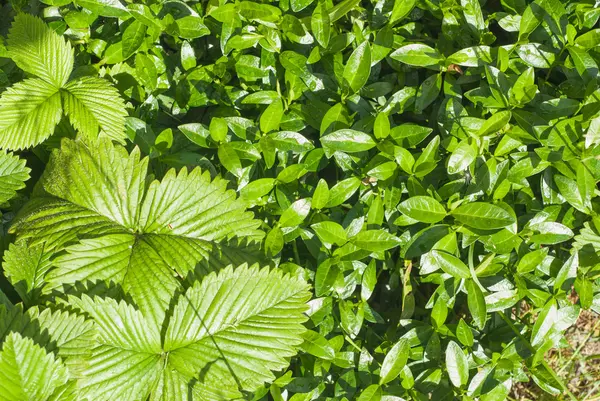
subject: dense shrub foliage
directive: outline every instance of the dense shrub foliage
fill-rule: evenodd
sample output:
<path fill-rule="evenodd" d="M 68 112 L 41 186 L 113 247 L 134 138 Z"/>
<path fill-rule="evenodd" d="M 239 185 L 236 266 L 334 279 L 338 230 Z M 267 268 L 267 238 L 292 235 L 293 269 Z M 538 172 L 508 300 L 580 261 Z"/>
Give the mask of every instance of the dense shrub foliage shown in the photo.
<path fill-rule="evenodd" d="M 597 183 L 600 179 L 599 5 L 593 1 L 527 0 L 208 0 L 11 0 L 0 11 L 0 190 L 3 259 L 0 298 L 0 401 L 348 400 L 504 400 L 515 383 L 533 381 L 551 395 L 568 391 L 544 356 L 565 343 L 564 334 L 585 308 L 600 313 L 600 221 Z"/>

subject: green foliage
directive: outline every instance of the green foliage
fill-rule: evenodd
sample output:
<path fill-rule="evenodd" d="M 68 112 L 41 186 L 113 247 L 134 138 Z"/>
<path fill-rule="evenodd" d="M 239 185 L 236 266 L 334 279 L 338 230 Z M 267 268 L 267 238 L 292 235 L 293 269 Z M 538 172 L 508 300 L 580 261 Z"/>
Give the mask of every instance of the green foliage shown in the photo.
<path fill-rule="evenodd" d="M 545 358 L 550 350 L 565 346 L 565 331 L 576 322 L 583 308 L 600 314 L 600 102 L 600 13 L 592 2 L 449 0 L 134 1 L 106 0 L 14 0 L 3 6 L 0 18 L 0 188 L 2 275 L 0 282 L 0 399 L 41 401 L 278 400 L 504 400 L 517 383 L 531 381 L 552 396 L 570 392 Z"/>
<path fill-rule="evenodd" d="M 67 41 L 52 30 L 40 19 L 28 14 L 18 14 L 8 35 L 7 54 L 19 68 L 38 78 L 30 78 L 16 84 L 5 92 L 0 99 L 0 146 L 5 149 L 23 149 L 39 144 L 52 135 L 64 112 L 78 131 L 84 135 L 95 137 L 100 131 L 115 140 L 124 141 L 124 117 L 126 113 L 122 100 L 117 91 L 105 80 L 94 77 L 82 77 L 69 80 L 73 69 L 73 49 Z"/>

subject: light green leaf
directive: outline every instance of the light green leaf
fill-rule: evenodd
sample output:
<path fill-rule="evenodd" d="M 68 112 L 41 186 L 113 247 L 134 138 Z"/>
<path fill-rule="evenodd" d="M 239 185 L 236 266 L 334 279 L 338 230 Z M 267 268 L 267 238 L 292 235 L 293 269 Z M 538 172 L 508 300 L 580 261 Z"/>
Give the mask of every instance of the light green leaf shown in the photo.
<path fill-rule="evenodd" d="M 135 53 L 140 47 L 143 43 L 146 35 L 147 26 L 138 20 L 134 20 L 124 31 L 122 37 L 122 47 L 123 59 L 125 60 Z"/>
<path fill-rule="evenodd" d="M 397 144 L 405 148 L 414 148 L 426 138 L 426 137 L 434 130 L 428 127 L 425 127 L 410 123 L 402 124 L 391 129 L 390 135 L 394 140 Z"/>
<path fill-rule="evenodd" d="M 77 0 L 77 4 L 99 15 L 106 17 L 126 18 L 130 15 L 127 9 L 119 0 Z"/>
<path fill-rule="evenodd" d="M 385 113 L 379 113 L 375 119 L 374 128 L 374 134 L 377 139 L 384 139 L 389 135 L 390 131 L 390 123 L 388 115 Z"/>
<path fill-rule="evenodd" d="M 193 39 L 201 37 L 210 34 L 210 30 L 204 24 L 202 18 L 192 15 L 188 15 L 176 20 L 176 24 L 177 28 L 178 36 L 185 39 Z"/>
<path fill-rule="evenodd" d="M 86 368 L 80 382 L 81 396 L 93 399 L 112 399 L 122 401 L 133 401 L 141 397 L 147 397 L 160 375 L 163 365 L 160 354 L 162 350 L 160 334 L 158 323 L 146 320 L 142 313 L 136 310 L 130 305 L 110 299 L 102 300 L 98 298 L 93 300 L 86 296 L 79 300 L 73 298 L 71 302 L 91 316 L 98 328 L 98 337 L 95 344 L 91 345 L 92 352 L 85 362 Z"/>
<path fill-rule="evenodd" d="M 267 132 L 278 130 L 282 118 L 284 113 L 283 105 L 280 99 L 276 99 L 268 106 L 263 113 L 260 118 L 260 128 L 263 133 L 269 133 Z"/>
<path fill-rule="evenodd" d="M 528 5 L 520 19 L 519 28 L 519 40 L 526 39 L 539 25 L 543 19 L 544 14 L 543 12 L 543 8 L 536 3 L 531 3 L 533 4 Z"/>
<path fill-rule="evenodd" d="M 596 180 L 592 174 L 589 169 L 584 163 L 580 163 L 577 168 L 576 177 L 577 187 L 584 206 L 587 210 L 592 210 L 592 205 L 591 201 L 595 194 L 596 184 Z"/>
<path fill-rule="evenodd" d="M 42 79 L 55 88 L 59 88 L 65 85 L 73 69 L 74 55 L 73 50 L 68 42 L 49 27 L 41 19 L 29 14 L 21 13 L 16 16 L 8 37 L 8 44 L 7 48 L 10 56 L 19 68 Z"/>
<path fill-rule="evenodd" d="M 335 357 L 335 352 L 325 337 L 318 333 L 312 330 L 308 330 L 303 333 L 302 337 L 304 341 L 301 345 L 300 349 L 305 352 L 315 356 L 321 359 L 328 360 L 333 360 Z"/>
<path fill-rule="evenodd" d="M 376 384 L 371 384 L 361 392 L 361 393 L 356 400 L 357 401 L 380 401 L 382 398 L 382 390 L 380 386 Z"/>
<path fill-rule="evenodd" d="M 373 148 L 376 144 L 370 135 L 362 132 L 350 129 L 342 129 L 327 135 L 321 138 L 321 142 L 324 147 L 332 151 L 341 151 L 351 153 L 365 151 Z"/>
<path fill-rule="evenodd" d="M 390 17 L 389 24 L 393 26 L 397 22 L 406 17 L 412 10 L 416 4 L 416 0 L 395 0 L 391 15 Z"/>
<path fill-rule="evenodd" d="M 127 9 L 130 14 L 137 20 L 145 24 L 148 28 L 163 29 L 159 21 L 152 11 L 147 5 L 140 3 L 132 3 L 127 5 Z"/>
<path fill-rule="evenodd" d="M 554 396 L 558 396 L 565 391 L 565 389 L 560 380 L 554 371 L 545 364 L 540 364 L 530 369 L 531 374 L 534 381 L 538 386 L 546 392 Z"/>
<path fill-rule="evenodd" d="M 178 128 L 190 141 L 199 146 L 204 147 L 210 147 L 208 139 L 210 135 L 209 131 L 206 127 L 199 123 L 191 123 L 182 125 L 178 126 Z"/>
<path fill-rule="evenodd" d="M 38 307 L 31 307 L 25 313 L 28 324 L 22 331 L 22 335 L 27 336 L 40 344 L 44 344 L 46 351 L 55 353 L 62 359 L 69 370 L 71 377 L 80 374 L 81 362 L 91 354 L 90 344 L 96 339 L 97 331 L 94 322 L 75 313 Z"/>
<path fill-rule="evenodd" d="M 427 223 L 435 223 L 441 221 L 446 216 L 446 212 L 443 206 L 438 201 L 431 197 L 427 196 L 414 196 L 401 203 L 398 207 L 402 213 L 416 220 Z"/>
<path fill-rule="evenodd" d="M 588 148 L 595 144 L 600 143 L 600 116 L 599 116 L 591 120 L 590 125 L 586 133 L 585 138 L 585 147 Z"/>
<path fill-rule="evenodd" d="M 368 41 L 364 41 L 351 54 L 344 69 L 343 78 L 345 83 L 352 93 L 356 93 L 362 88 L 369 78 L 371 67 L 371 49 Z"/>
<path fill-rule="evenodd" d="M 568 50 L 570 56 L 577 70 L 581 77 L 585 80 L 589 79 L 597 74 L 599 69 L 598 65 L 593 57 L 585 50 L 581 49 L 577 47 L 569 47 Z"/>
<path fill-rule="evenodd" d="M 485 230 L 499 229 L 515 223 L 516 219 L 512 215 L 502 208 L 496 205 L 482 202 L 475 202 L 471 203 L 463 204 L 451 212 L 451 215 L 458 221 L 470 227 Z"/>
<path fill-rule="evenodd" d="M 340 205 L 348 199 L 354 194 L 361 184 L 361 180 L 355 177 L 350 177 L 337 183 L 331 188 L 329 190 L 329 195 L 326 207 L 334 207 Z"/>
<path fill-rule="evenodd" d="M 413 167 L 415 163 L 414 157 L 410 151 L 404 148 L 400 147 L 394 147 L 394 154 L 396 162 L 406 173 L 411 174 L 413 171 Z"/>
<path fill-rule="evenodd" d="M 280 150 L 285 151 L 290 151 L 294 152 L 299 153 L 307 152 L 314 149 L 314 145 L 305 137 L 297 132 L 289 131 L 282 131 L 270 134 L 268 137 L 271 139 L 275 147 Z"/>
<path fill-rule="evenodd" d="M 379 180 L 386 180 L 392 177 L 397 169 L 397 164 L 393 161 L 388 161 L 390 162 L 385 162 L 369 170 L 367 173 L 368 176 L 375 178 Z"/>
<path fill-rule="evenodd" d="M 521 103 L 527 103 L 531 101 L 534 97 L 537 91 L 537 85 L 535 85 L 535 72 L 533 67 L 530 67 L 522 73 L 517 79 L 514 84 L 512 88 L 513 95 L 516 102 Z"/>
<path fill-rule="evenodd" d="M 264 235 L 255 230 L 259 223 L 245 209 L 244 202 L 236 200 L 234 191 L 226 191 L 227 182 L 218 178 L 211 181 L 209 174 L 196 169 L 190 172 L 183 168 L 178 174 L 173 170 L 168 171 L 160 182 L 154 181 L 146 184 L 148 159 L 140 160 L 139 150 L 134 150 L 129 156 L 123 147 L 115 147 L 107 138 L 87 144 L 79 141 L 63 141 L 61 150 L 55 153 L 39 185 L 41 191 L 26 207 L 21 220 L 14 227 L 23 237 L 33 237 L 40 242 L 45 241 L 47 249 L 65 249 L 65 253 L 55 260 L 56 268 L 47 277 L 52 288 L 79 282 L 105 280 L 120 284 L 146 315 L 160 322 L 173 293 L 180 285 L 174 277 L 175 270 L 183 277 L 194 270 L 199 262 L 204 260 L 203 270 L 209 272 L 231 262 L 240 263 L 243 257 L 224 241 L 234 237 L 242 238 L 249 235 L 258 240 Z M 85 240 L 77 241 L 78 235 L 89 234 Z M 223 256 L 215 258 L 223 250 Z"/>
<path fill-rule="evenodd" d="M 575 281 L 574 286 L 576 290 L 579 297 L 580 304 L 583 309 L 588 309 L 592 306 L 594 298 L 594 283 L 586 277 L 578 277 Z"/>
<path fill-rule="evenodd" d="M 474 343 L 473 333 L 471 329 L 461 317 L 456 329 L 456 333 L 457 337 L 462 344 L 468 347 L 472 347 Z"/>
<path fill-rule="evenodd" d="M 124 131 L 126 111 L 124 103 L 117 90 L 106 80 L 93 77 L 83 77 L 68 82 L 61 92 L 65 114 L 69 117 L 72 125 L 83 134 L 91 138 L 95 138 L 99 132 L 104 134 L 113 140 L 123 143 L 126 136 Z"/>
<path fill-rule="evenodd" d="M 517 290 L 504 290 L 502 291 L 494 292 L 486 296 L 485 299 L 487 310 L 489 312 L 495 312 L 505 310 L 514 306 L 520 299 L 520 297 Z"/>
<path fill-rule="evenodd" d="M 554 176 L 554 180 L 559 190 L 561 195 L 565 198 L 566 201 L 578 210 L 584 213 L 589 213 L 588 206 L 584 202 L 585 200 L 582 196 L 582 194 L 579 189 L 577 181 L 573 180 L 562 175 L 556 174 Z"/>
<path fill-rule="evenodd" d="M 20 333 L 10 333 L 7 338 L 0 353 L 0 390 L 3 400 L 10 401 L 38 401 L 48 399 L 56 389 L 67 382 L 67 370 L 52 354 L 48 354 L 30 339 L 21 337 Z"/>
<path fill-rule="evenodd" d="M 550 299 L 543 308 L 540 312 L 536 319 L 532 329 L 531 336 L 531 345 L 535 347 L 536 346 L 542 344 L 546 340 L 546 336 L 552 328 L 556 320 L 557 316 L 557 309 L 556 304 L 554 299 Z"/>
<path fill-rule="evenodd" d="M 529 226 L 529 229 L 536 233 L 530 237 L 531 241 L 538 244 L 546 244 L 548 245 L 560 243 L 568 240 L 574 236 L 573 230 L 562 224 L 557 222 L 541 222 Z"/>
<path fill-rule="evenodd" d="M 481 34 L 486 27 L 480 4 L 478 0 L 461 0 L 460 4 L 462 9 L 463 14 L 468 25 L 471 30 L 477 35 Z"/>
<path fill-rule="evenodd" d="M 475 160 L 477 156 L 477 152 L 470 143 L 466 139 L 460 143 L 452 153 L 448 160 L 448 167 L 447 165 L 448 174 L 456 174 L 462 172 L 468 168 Z"/>
<path fill-rule="evenodd" d="M 315 0 L 292 0 L 291 3 L 291 7 L 294 12 L 298 12 L 309 6 Z"/>
<path fill-rule="evenodd" d="M 314 191 L 312 199 L 311 208 L 318 210 L 323 209 L 327 204 L 329 200 L 329 189 L 326 181 L 321 178 L 318 183 Z"/>
<path fill-rule="evenodd" d="M 7 251 L 5 251 L 2 265 L 4 270 L 5 274 L 21 297 L 27 303 L 34 301 L 40 294 L 42 288 L 45 284 L 44 276 L 52 266 L 50 259 L 52 255 L 44 251 L 43 246 L 39 245 L 33 246 L 24 241 L 19 241 L 10 245 Z"/>
<path fill-rule="evenodd" d="M 549 68 L 555 63 L 556 55 L 551 51 L 552 49 L 548 48 L 541 44 L 537 43 L 530 43 L 519 46 L 516 51 L 519 57 L 527 64 L 533 67 L 540 68 Z"/>
<path fill-rule="evenodd" d="M 313 12 L 311 19 L 311 28 L 313 35 L 317 41 L 323 48 L 327 48 L 330 39 L 331 31 L 331 22 L 327 11 L 325 1 L 319 1 Z"/>
<path fill-rule="evenodd" d="M 436 264 L 445 272 L 456 278 L 470 278 L 471 274 L 469 269 L 460 259 L 453 255 L 449 253 L 444 251 L 432 250 L 431 255 L 433 258 L 435 264 Z"/>
<path fill-rule="evenodd" d="M 291 227 L 296 226 L 302 223 L 308 215 L 310 211 L 311 205 L 310 199 L 300 199 L 290 205 L 290 207 L 286 209 L 280 217 L 279 222 L 281 227 Z"/>
<path fill-rule="evenodd" d="M 371 296 L 374 290 L 377 283 L 377 267 L 376 262 L 373 258 L 366 267 L 361 280 L 361 299 L 366 302 Z"/>
<path fill-rule="evenodd" d="M 307 284 L 297 277 L 283 276 L 281 271 L 242 266 L 235 269 L 228 268 L 217 274 L 211 274 L 200 283 L 195 283 L 177 303 L 165 334 L 163 349 L 169 353 L 169 366 L 190 378 L 195 377 L 202 371 L 204 379 L 200 386 L 217 386 L 221 383 L 240 383 L 244 390 L 254 391 L 265 382 L 272 382 L 275 378 L 272 372 L 288 367 L 290 357 L 294 355 L 304 339 L 302 335 L 305 330 L 302 324 L 305 320 L 306 302 L 310 297 Z"/>
<path fill-rule="evenodd" d="M 425 79 L 421 84 L 417 92 L 415 103 L 415 112 L 419 114 L 428 106 L 434 101 L 436 100 L 441 90 L 442 84 L 442 74 L 435 74 Z"/>
<path fill-rule="evenodd" d="M 409 356 L 410 350 L 410 344 L 404 339 L 400 339 L 390 350 L 386 355 L 383 361 L 379 375 L 380 377 L 379 384 L 382 385 L 388 383 L 397 377 L 405 366 Z"/>
<path fill-rule="evenodd" d="M 283 248 L 284 244 L 284 234 L 280 227 L 276 226 L 270 230 L 265 239 L 265 248 L 267 255 L 274 256 L 280 253 Z"/>
<path fill-rule="evenodd" d="M 218 150 L 218 157 L 221 164 L 224 167 L 231 173 L 235 176 L 238 177 L 242 174 L 242 167 L 240 159 L 235 150 L 230 143 L 220 143 Z"/>
<path fill-rule="evenodd" d="M 479 136 L 484 136 L 494 134 L 499 131 L 508 124 L 510 120 L 512 115 L 510 111 L 504 110 L 506 111 L 500 111 L 494 114 L 487 119 L 484 123 L 479 130 L 477 134 Z"/>
<path fill-rule="evenodd" d="M 192 69 L 197 66 L 197 62 L 196 57 L 194 49 L 187 40 L 182 43 L 180 54 L 181 58 L 181 63 L 183 67 L 186 71 Z"/>
<path fill-rule="evenodd" d="M 489 46 L 474 46 L 472 47 L 464 48 L 454 53 L 446 59 L 446 64 L 456 64 L 469 67 L 477 67 L 486 64 L 490 64 L 493 62 L 492 51 Z"/>
<path fill-rule="evenodd" d="M 397 237 L 384 230 L 368 230 L 366 231 L 362 231 L 350 239 L 351 242 L 359 248 L 374 252 L 383 251 L 394 248 L 402 243 Z"/>
<path fill-rule="evenodd" d="M 212 118 L 209 126 L 209 130 L 211 138 L 216 142 L 221 142 L 225 141 L 228 131 L 228 124 L 223 118 L 217 117 Z"/>
<path fill-rule="evenodd" d="M 446 349 L 446 369 L 451 382 L 455 387 L 460 388 L 468 383 L 469 375 L 468 360 L 460 346 L 455 342 L 451 340 Z"/>
<path fill-rule="evenodd" d="M 328 10 L 330 19 L 332 23 L 336 21 L 341 18 L 350 11 L 356 8 L 360 1 L 361 0 L 343 0 Z"/>
<path fill-rule="evenodd" d="M 448 316 L 448 307 L 445 301 L 439 296 L 435 302 L 431 311 L 431 320 L 435 328 L 441 328 L 445 323 Z"/>
<path fill-rule="evenodd" d="M 468 296 L 468 307 L 471 314 L 475 323 L 475 326 L 481 330 L 484 328 L 487 316 L 486 304 L 482 290 L 481 290 L 476 282 L 472 280 L 468 280 L 466 284 L 467 288 Z"/>
<path fill-rule="evenodd" d="M 522 257 L 517 266 L 517 272 L 522 273 L 528 273 L 535 270 L 543 261 L 546 257 L 548 253 L 548 248 L 544 248 L 529 252 Z"/>
<path fill-rule="evenodd" d="M 422 44 L 410 44 L 400 48 L 392 53 L 390 56 L 393 59 L 412 66 L 423 67 L 436 67 L 437 70 L 446 58 L 435 49 L 429 46 Z"/>
<path fill-rule="evenodd" d="M 561 268 L 557 273 L 555 281 L 553 285 L 555 292 L 559 290 L 563 287 L 563 284 L 568 283 L 568 288 L 571 288 L 571 280 L 577 277 L 577 272 L 579 265 L 579 259 L 578 252 L 574 252 L 565 262 Z"/>
<path fill-rule="evenodd" d="M 600 45 L 600 29 L 593 29 L 579 36 L 575 40 L 575 44 L 586 50 L 591 49 Z"/>
<path fill-rule="evenodd" d="M 315 232 L 321 241 L 326 243 L 333 244 L 340 246 L 347 242 L 347 236 L 345 231 L 343 227 L 337 223 L 333 221 L 324 221 L 311 225 L 311 227 Z"/>
<path fill-rule="evenodd" d="M 254 201 L 269 193 L 273 188 L 275 184 L 275 179 L 271 178 L 262 178 L 253 181 L 240 190 L 240 194 L 243 199 L 250 202 Z"/>
<path fill-rule="evenodd" d="M 90 356 L 85 360 L 85 370 L 81 385 L 82 396 L 92 399 L 111 399 L 119 401 L 131 401 L 149 396 L 153 399 L 175 399 L 173 394 L 188 393 L 188 382 L 193 381 L 199 382 L 194 389 L 194 400 L 238 399 L 234 394 L 239 390 L 254 391 L 265 382 L 274 381 L 271 371 L 285 368 L 303 341 L 306 302 L 309 297 L 307 285 L 300 279 L 282 275 L 280 271 L 271 271 L 243 265 L 234 270 L 230 267 L 217 274 L 212 274 L 196 283 L 180 296 L 168 321 L 158 324 L 149 319 L 130 305 L 109 299 L 71 298 L 71 303 L 88 313 L 97 324 L 99 332 Z M 163 325 L 167 328 L 161 341 L 161 329 Z"/>
<path fill-rule="evenodd" d="M 38 78 L 30 78 L 16 84 L 3 92 L 0 101 L 0 148 L 16 150 L 27 148 L 39 144 L 52 135 L 55 127 L 59 122 L 62 116 L 61 95 L 56 87 Z"/>
<path fill-rule="evenodd" d="M 26 161 L 10 153 L 0 151 L 0 203 L 6 202 L 14 197 L 17 191 L 25 187 L 25 182 L 30 178 L 29 174 L 31 170 L 26 165 Z"/>

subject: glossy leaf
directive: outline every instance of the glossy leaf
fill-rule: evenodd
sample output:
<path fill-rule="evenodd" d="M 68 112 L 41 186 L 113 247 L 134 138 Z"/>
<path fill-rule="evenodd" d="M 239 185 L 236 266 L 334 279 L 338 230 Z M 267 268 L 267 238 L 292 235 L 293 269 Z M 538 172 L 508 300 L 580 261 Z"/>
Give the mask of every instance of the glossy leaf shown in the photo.
<path fill-rule="evenodd" d="M 469 269 L 460 259 L 453 255 L 443 251 L 432 250 L 431 254 L 436 264 L 445 272 L 456 278 L 467 278 L 471 277 Z"/>
<path fill-rule="evenodd" d="M 345 66 L 343 76 L 344 81 L 352 93 L 353 92 L 357 92 L 362 88 L 369 78 L 371 66 L 371 52 L 369 43 L 365 41 L 358 46 L 352 53 Z"/>
<path fill-rule="evenodd" d="M 391 54 L 390 57 L 401 62 L 412 66 L 425 67 L 433 67 L 438 66 L 443 62 L 444 58 L 437 50 L 427 45 L 421 44 L 410 44 L 400 48 Z"/>
<path fill-rule="evenodd" d="M 382 385 L 394 380 L 400 373 L 406 364 L 409 356 L 410 347 L 408 342 L 401 338 L 390 350 L 386 355 L 381 367 L 379 384 Z"/>
<path fill-rule="evenodd" d="M 461 348 L 455 341 L 450 341 L 446 349 L 446 369 L 451 382 L 456 387 L 461 387 L 467 384 L 469 376 L 468 361 Z"/>
<path fill-rule="evenodd" d="M 515 219 L 512 215 L 502 208 L 496 205 L 482 202 L 474 202 L 461 205 L 450 213 L 457 221 L 471 227 L 484 230 L 499 229 L 515 223 Z"/>
<path fill-rule="evenodd" d="M 425 196 L 414 196 L 403 202 L 399 206 L 399 210 L 406 215 L 416 220 L 427 223 L 435 223 L 441 221 L 446 216 L 446 212 L 443 206 L 433 198 Z"/>
<path fill-rule="evenodd" d="M 467 281 L 468 301 L 468 307 L 477 328 L 481 330 L 484 328 L 487 316 L 486 305 L 483 293 L 477 284 L 472 280 Z"/>

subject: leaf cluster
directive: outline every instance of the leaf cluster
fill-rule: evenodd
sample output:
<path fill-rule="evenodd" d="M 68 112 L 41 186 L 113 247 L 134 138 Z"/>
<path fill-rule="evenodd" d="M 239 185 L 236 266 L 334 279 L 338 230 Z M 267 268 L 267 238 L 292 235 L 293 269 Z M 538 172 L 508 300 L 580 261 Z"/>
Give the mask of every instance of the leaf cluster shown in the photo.
<path fill-rule="evenodd" d="M 600 313 L 600 80 L 600 11 L 593 1 L 524 0 L 330 0 L 232 1 L 10 0 L 0 15 L 0 188 L 2 276 L 0 283 L 0 400 L 298 400 L 506 400 L 514 385 L 531 381 L 552 396 L 569 391 L 545 358 L 550 350 L 566 346 L 565 332 L 576 322 L 582 309 Z"/>

